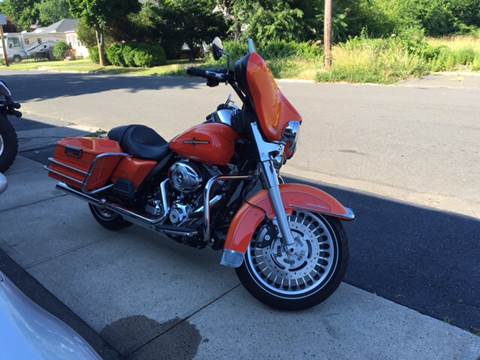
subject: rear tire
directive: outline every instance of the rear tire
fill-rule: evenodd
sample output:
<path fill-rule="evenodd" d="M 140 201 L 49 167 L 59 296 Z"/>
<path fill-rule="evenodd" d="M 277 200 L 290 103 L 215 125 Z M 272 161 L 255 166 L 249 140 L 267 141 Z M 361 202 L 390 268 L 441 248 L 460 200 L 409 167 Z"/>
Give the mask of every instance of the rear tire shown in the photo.
<path fill-rule="evenodd" d="M 95 205 L 89 204 L 89 207 L 95 220 L 103 227 L 111 231 L 118 231 L 128 227 L 133 224 L 125 220 L 119 215 Z"/>
<path fill-rule="evenodd" d="M 4 172 L 9 169 L 15 159 L 18 152 L 18 140 L 16 132 L 12 125 L 8 119 L 5 115 L 0 115 L 0 172 Z"/>
<path fill-rule="evenodd" d="M 345 275 L 348 262 L 348 245 L 346 235 L 341 223 L 334 218 L 318 215 L 302 210 L 297 210 L 289 218 L 290 226 L 296 242 L 295 247 L 295 252 L 289 255 L 284 249 L 279 238 L 273 240 L 268 247 L 260 248 L 255 245 L 269 234 L 264 231 L 266 227 L 261 225 L 250 244 L 243 263 L 236 271 L 237 275 L 245 288 L 256 298 L 268 306 L 283 310 L 300 310 L 312 307 L 326 300 L 339 286 Z"/>

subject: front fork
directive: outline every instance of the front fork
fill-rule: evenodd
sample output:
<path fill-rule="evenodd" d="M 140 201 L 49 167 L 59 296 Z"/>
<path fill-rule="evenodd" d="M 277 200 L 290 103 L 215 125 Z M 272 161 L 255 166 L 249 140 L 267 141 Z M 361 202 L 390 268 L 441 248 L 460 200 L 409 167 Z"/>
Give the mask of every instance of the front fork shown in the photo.
<path fill-rule="evenodd" d="M 260 166 L 263 176 L 265 185 L 269 193 L 273 208 L 275 212 L 276 218 L 282 237 L 283 244 L 287 250 L 292 251 L 293 247 L 295 241 L 291 232 L 287 215 L 285 211 L 285 207 L 281 195 L 278 176 L 277 172 L 273 164 L 272 157 L 272 153 L 283 154 L 283 145 L 274 143 L 265 142 L 260 132 L 256 123 L 251 123 L 252 133 L 256 143 L 260 160 Z"/>
<path fill-rule="evenodd" d="M 284 245 L 289 251 L 294 244 L 294 239 L 290 229 L 289 223 L 281 195 L 279 184 L 278 175 L 271 160 L 267 162 L 261 162 L 261 168 L 263 173 L 266 186 L 269 193 L 273 208 L 275 212 L 276 218 L 282 237 Z"/>

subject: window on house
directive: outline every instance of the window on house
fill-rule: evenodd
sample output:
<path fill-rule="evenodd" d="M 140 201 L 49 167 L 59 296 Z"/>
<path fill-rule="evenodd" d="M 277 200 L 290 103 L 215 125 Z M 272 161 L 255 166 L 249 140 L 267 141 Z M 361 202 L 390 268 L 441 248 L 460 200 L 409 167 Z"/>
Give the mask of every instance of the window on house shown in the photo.
<path fill-rule="evenodd" d="M 15 38 L 15 37 L 13 38 L 9 38 L 8 41 L 8 46 L 9 48 L 20 47 L 20 43 L 19 38 Z"/>

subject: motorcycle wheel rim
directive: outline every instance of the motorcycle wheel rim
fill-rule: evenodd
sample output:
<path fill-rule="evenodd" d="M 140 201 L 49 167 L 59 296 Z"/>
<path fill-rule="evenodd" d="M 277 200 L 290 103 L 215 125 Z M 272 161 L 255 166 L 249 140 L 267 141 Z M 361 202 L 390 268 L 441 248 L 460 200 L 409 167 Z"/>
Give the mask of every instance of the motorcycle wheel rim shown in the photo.
<path fill-rule="evenodd" d="M 4 141 L 2 134 L 0 134 L 0 158 L 3 154 L 5 146 Z"/>
<path fill-rule="evenodd" d="M 112 211 L 105 208 L 104 208 L 97 206 L 94 205 L 93 208 L 96 214 L 102 219 L 106 221 L 110 221 L 114 219 L 117 215 Z"/>
<path fill-rule="evenodd" d="M 338 242 L 334 232 L 326 220 L 309 212 L 300 210 L 293 212 L 289 219 L 290 227 L 296 244 L 294 254 L 288 254 L 281 242 L 281 238 L 274 239 L 270 246 L 262 249 L 255 246 L 258 242 L 263 241 L 267 231 L 265 227 L 261 228 L 256 237 L 249 247 L 247 253 L 248 268 L 255 281 L 267 291 L 277 295 L 288 297 L 301 297 L 307 294 L 318 291 L 326 285 L 336 270 L 338 263 Z"/>

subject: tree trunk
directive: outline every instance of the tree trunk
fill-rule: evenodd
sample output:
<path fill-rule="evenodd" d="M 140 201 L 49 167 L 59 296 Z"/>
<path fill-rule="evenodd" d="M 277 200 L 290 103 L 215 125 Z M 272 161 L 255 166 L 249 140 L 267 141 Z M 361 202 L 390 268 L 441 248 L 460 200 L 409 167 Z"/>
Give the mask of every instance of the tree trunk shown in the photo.
<path fill-rule="evenodd" d="M 104 35 L 102 30 L 96 27 L 95 31 L 99 56 L 99 64 L 102 66 L 106 66 L 105 49 L 104 39 Z"/>

